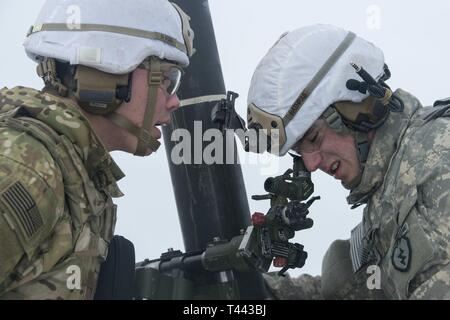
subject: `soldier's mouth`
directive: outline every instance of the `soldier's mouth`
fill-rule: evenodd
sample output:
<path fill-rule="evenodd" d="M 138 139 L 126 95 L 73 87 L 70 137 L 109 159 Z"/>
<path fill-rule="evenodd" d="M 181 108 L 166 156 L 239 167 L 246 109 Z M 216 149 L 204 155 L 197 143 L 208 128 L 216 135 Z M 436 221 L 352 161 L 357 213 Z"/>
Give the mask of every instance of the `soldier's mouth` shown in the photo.
<path fill-rule="evenodd" d="M 156 134 L 155 133 L 155 138 L 158 140 L 161 138 L 162 134 L 160 129 L 156 127 L 156 125 L 154 126 L 155 130 Z"/>
<path fill-rule="evenodd" d="M 156 121 L 155 126 L 165 126 L 169 125 L 171 121 L 170 118 L 169 119 L 162 121 L 157 122 Z"/>

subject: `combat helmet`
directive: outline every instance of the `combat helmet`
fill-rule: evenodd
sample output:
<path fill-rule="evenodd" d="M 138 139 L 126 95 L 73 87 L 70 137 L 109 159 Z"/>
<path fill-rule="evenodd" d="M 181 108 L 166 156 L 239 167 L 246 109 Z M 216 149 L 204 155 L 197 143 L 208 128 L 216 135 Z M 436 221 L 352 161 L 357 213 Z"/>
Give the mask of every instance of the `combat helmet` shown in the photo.
<path fill-rule="evenodd" d="M 155 151 L 161 144 L 150 135 L 151 124 L 156 105 L 156 93 L 163 80 L 170 79 L 169 94 L 174 94 L 179 86 L 182 68 L 188 66 L 190 56 L 194 53 L 193 42 L 194 35 L 189 23 L 190 19 L 177 5 L 166 0 L 68 0 L 63 2 L 56 0 L 47 0 L 42 9 L 35 24 L 30 28 L 24 44 L 27 55 L 38 63 L 37 71 L 47 85 L 51 86 L 62 96 L 73 97 L 83 109 L 91 113 L 105 116 L 117 125 L 125 129 L 138 138 L 138 145 L 135 155 L 144 155 L 148 146 Z M 148 103 L 142 127 L 138 127 L 125 117 L 114 111 L 125 101 L 130 102 L 131 88 L 131 72 L 138 68 L 148 69 Z M 72 80 L 67 86 L 58 76 L 57 65 L 67 66 Z"/>
<path fill-rule="evenodd" d="M 331 127 L 340 130 L 350 130 L 357 138 L 359 158 L 363 163 L 367 157 L 367 132 L 381 126 L 391 109 L 401 109 L 401 103 L 394 96 L 384 81 L 388 79 L 390 75 L 381 50 L 371 43 L 346 30 L 330 25 L 319 24 L 301 28 L 282 35 L 260 62 L 253 75 L 248 95 L 248 128 L 263 129 L 269 137 L 274 130 L 278 139 L 269 144 L 269 152 L 283 156 L 300 140 L 319 117 L 324 118 Z"/>

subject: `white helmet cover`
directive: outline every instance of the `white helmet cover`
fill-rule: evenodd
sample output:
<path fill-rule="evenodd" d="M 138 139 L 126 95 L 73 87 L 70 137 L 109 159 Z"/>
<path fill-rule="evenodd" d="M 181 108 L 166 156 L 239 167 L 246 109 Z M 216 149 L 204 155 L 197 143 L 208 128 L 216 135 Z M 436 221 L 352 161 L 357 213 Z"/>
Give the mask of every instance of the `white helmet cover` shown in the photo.
<path fill-rule="evenodd" d="M 298 29 L 282 36 L 263 58 L 255 70 L 251 83 L 248 95 L 248 105 L 253 104 L 263 111 L 283 118 L 304 89 L 346 37 L 349 32 L 334 26 L 319 24 Z M 291 148 L 306 132 L 311 126 L 330 105 L 338 101 L 347 101 L 360 102 L 369 96 L 356 91 L 346 89 L 346 82 L 350 79 L 356 79 L 361 80 L 349 62 L 353 62 L 362 67 L 377 80 L 384 74 L 384 56 L 382 51 L 371 43 L 357 36 L 355 39 L 317 86 L 292 120 L 286 125 L 286 142 L 280 149 L 278 155 L 282 156 L 288 152 Z"/>
<path fill-rule="evenodd" d="M 94 68 L 108 73 L 123 74 L 131 72 L 147 57 L 152 56 L 173 61 L 184 67 L 189 64 L 188 50 L 184 39 L 182 18 L 177 10 L 168 0 L 64 0 L 47 0 L 42 9 L 33 28 L 24 43 L 26 52 L 29 57 L 36 60 L 40 57 L 47 57 L 69 62 L 73 65 L 79 64 Z M 98 26 L 111 27 L 120 30 L 131 30 L 131 35 L 118 32 L 98 31 Z M 46 26 L 62 26 L 68 30 L 58 31 L 49 30 L 41 27 Z M 168 39 L 168 42 L 145 36 L 149 34 L 158 34 Z M 138 37 L 135 32 L 144 34 Z M 177 42 L 177 46 L 173 46 L 173 42 Z M 193 32 L 189 29 L 192 37 Z"/>

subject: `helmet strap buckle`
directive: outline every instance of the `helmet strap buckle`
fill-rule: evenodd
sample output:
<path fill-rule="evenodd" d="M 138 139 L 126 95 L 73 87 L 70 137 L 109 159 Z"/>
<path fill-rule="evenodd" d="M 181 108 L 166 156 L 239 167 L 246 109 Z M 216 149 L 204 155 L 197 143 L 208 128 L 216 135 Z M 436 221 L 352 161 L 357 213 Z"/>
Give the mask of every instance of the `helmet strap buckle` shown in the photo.
<path fill-rule="evenodd" d="M 64 97 L 67 95 L 68 91 L 67 87 L 63 85 L 57 75 L 56 64 L 55 60 L 52 58 L 43 58 L 39 63 L 36 70 L 38 75 L 42 78 L 45 84 L 50 86 L 54 88 L 58 93 L 60 95 Z"/>

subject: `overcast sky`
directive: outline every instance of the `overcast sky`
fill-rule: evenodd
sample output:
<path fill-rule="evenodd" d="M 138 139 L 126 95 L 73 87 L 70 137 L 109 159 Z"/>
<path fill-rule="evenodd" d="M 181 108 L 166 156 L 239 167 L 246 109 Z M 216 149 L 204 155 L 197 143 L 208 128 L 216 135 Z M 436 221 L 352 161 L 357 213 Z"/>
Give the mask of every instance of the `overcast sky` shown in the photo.
<path fill-rule="evenodd" d="M 330 23 L 349 29 L 380 47 L 392 72 L 392 79 L 387 83 L 394 88 L 402 88 L 416 95 L 426 106 L 436 100 L 450 96 L 447 79 L 450 71 L 448 36 L 448 18 L 450 14 L 450 2 L 437 0 L 421 1 L 376 1 L 354 0 L 339 1 L 325 0 L 308 1 L 292 0 L 210 0 L 209 2 L 227 90 L 238 92 L 237 108 L 240 115 L 245 115 L 248 88 L 253 71 L 262 57 L 283 32 L 314 23 Z M 137 261 L 147 258 L 156 258 L 169 247 L 184 250 L 165 152 L 162 146 L 156 154 L 144 159 L 115 151 L 113 156 L 127 176 L 119 184 L 126 196 L 116 201 L 119 206 L 116 234 L 124 235 L 135 244 Z M 347 193 L 336 180 L 321 173 L 314 173 L 315 192 L 323 198 L 311 208 L 311 215 L 315 223 L 313 229 L 300 232 L 294 240 L 304 245 L 309 254 L 305 268 L 290 273 L 296 275 L 301 273 L 320 274 L 322 257 L 333 239 L 349 239 L 351 229 L 361 220 L 361 208 L 351 211 L 345 201 Z M 0 38 L 2 43 L 0 53 L 0 87 L 21 85 L 37 88 L 43 87 L 41 81 L 35 73 L 35 64 L 25 56 L 22 44 L 29 26 L 33 24 L 44 0 L 0 0 Z M 251 195 L 264 193 L 263 184 L 267 176 L 261 175 L 261 167 L 254 165 L 242 165 L 251 211 L 267 211 L 269 202 L 256 202 L 250 199 Z M 291 160 L 287 158 L 279 162 L 278 175 L 291 166 Z"/>

